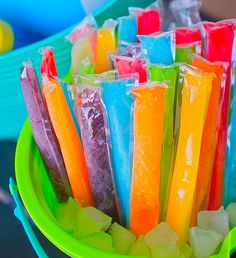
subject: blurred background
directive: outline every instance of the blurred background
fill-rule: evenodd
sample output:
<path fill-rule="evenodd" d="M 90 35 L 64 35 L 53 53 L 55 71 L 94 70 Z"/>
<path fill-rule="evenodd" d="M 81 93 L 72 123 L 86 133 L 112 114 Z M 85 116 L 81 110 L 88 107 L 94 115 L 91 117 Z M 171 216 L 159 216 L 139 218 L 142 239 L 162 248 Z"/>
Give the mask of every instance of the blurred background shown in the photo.
<path fill-rule="evenodd" d="M 2 139 L 0 142 L 0 219 L 0 257 L 8 258 L 29 257 L 36 257 L 36 256 L 24 232 L 21 224 L 15 217 L 13 211 L 13 203 L 12 203 L 9 195 L 8 184 L 9 177 L 14 177 L 14 158 L 16 143 L 16 139 Z M 201 14 L 202 20 L 216 21 L 222 19 L 236 18 L 236 0 L 202 0 Z M 10 23 L 15 31 L 20 30 L 15 17 L 18 11 L 19 16 L 27 14 L 27 6 L 16 6 L 22 1 L 11 1 L 10 5 L 8 0 L 0 0 L 0 19 L 4 19 L 8 18 L 2 10 L 7 7 L 11 9 Z M 49 243 L 39 231 L 34 227 L 37 236 L 40 242 L 50 257 L 67 257 Z M 85 13 L 87 14 L 95 11 L 98 9 L 103 7 L 109 0 L 81 0 L 81 4 Z M 54 33 L 58 32 L 56 17 L 53 21 L 53 14 L 56 10 L 55 5 L 49 15 L 52 15 L 51 23 L 55 23 L 53 30 L 48 32 L 48 35 L 38 33 L 36 34 L 31 33 L 31 37 L 28 36 L 27 31 L 22 33 L 22 37 L 28 37 L 28 45 L 29 44 L 42 38 Z M 79 13 L 77 18 L 76 16 L 68 23 L 64 22 L 64 29 L 79 21 L 81 17 Z M 25 43 L 19 38 L 16 47 L 19 48 Z M 50 0 L 48 1 L 39 1 L 40 3 L 45 2 L 45 4 L 50 4 Z M 78 1 L 72 0 L 71 4 L 77 4 Z M 163 1 L 166 5 L 171 1 Z M 69 0 L 64 2 L 69 4 Z M 20 8 L 21 13 L 20 13 L 18 8 Z"/>

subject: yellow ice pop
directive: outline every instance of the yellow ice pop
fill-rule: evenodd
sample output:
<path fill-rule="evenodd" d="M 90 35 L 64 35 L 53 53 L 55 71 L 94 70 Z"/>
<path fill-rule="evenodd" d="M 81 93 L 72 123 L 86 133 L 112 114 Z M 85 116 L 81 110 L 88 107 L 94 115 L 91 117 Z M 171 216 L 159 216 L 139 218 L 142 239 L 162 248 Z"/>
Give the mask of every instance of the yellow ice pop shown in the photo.
<path fill-rule="evenodd" d="M 182 102 L 180 118 L 179 138 L 178 141 L 177 150 L 171 187 L 166 220 L 169 225 L 180 235 L 180 240 L 185 241 L 187 237 L 190 222 L 196 185 L 202 137 L 206 114 L 211 91 L 214 74 L 210 73 L 205 73 L 190 66 L 182 66 L 181 69 L 184 76 L 182 95 Z"/>

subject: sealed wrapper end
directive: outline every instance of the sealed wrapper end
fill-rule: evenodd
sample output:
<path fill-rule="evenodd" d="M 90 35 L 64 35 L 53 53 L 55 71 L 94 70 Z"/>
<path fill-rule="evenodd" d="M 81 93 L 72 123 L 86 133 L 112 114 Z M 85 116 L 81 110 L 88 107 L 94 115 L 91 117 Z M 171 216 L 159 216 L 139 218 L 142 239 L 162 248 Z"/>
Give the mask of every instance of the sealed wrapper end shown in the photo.
<path fill-rule="evenodd" d="M 49 77 L 54 78 L 54 77 L 58 77 L 58 74 L 56 66 L 55 58 L 54 54 L 52 50 L 52 48 L 48 47 L 40 49 L 40 50 L 43 56 L 41 64 L 40 69 L 41 74 L 45 74 L 44 73 Z"/>
<path fill-rule="evenodd" d="M 75 86 L 76 87 L 74 101 L 76 115 L 78 119 L 81 131 L 81 136 L 84 148 L 85 157 L 88 169 L 90 182 L 95 202 L 95 206 L 106 214 L 113 218 L 114 221 L 119 221 L 118 210 L 118 206 L 116 198 L 116 192 L 113 177 L 113 170 L 111 158 L 111 148 L 109 140 L 109 132 L 105 107 L 101 98 L 101 92 L 99 87 L 91 87 L 84 85 Z"/>
<path fill-rule="evenodd" d="M 60 202 L 65 201 L 72 195 L 65 166 L 58 142 L 53 129 L 46 106 L 44 102 L 40 87 L 35 70 L 32 66 L 31 62 L 28 62 L 22 66 L 20 80 L 21 80 L 22 90 L 29 118 L 33 132 L 34 138 L 36 143 L 39 148 L 47 169 L 49 177 L 57 197 Z"/>
<path fill-rule="evenodd" d="M 86 64 L 89 64 L 89 68 L 93 70 L 94 72 L 94 58 L 95 52 L 93 48 L 93 43 L 96 38 L 96 32 L 94 31 L 90 31 L 82 37 L 78 39 L 74 45 L 73 45 L 71 54 L 72 64 L 72 75 L 82 74 L 85 72 L 84 69 Z"/>
<path fill-rule="evenodd" d="M 179 236 L 181 241 L 186 241 L 188 234 L 196 185 L 199 161 L 202 135 L 203 133 L 204 124 L 207 110 L 212 87 L 212 82 L 214 78 L 214 74 L 210 73 L 204 73 L 199 70 L 189 66 L 181 66 L 181 72 L 184 77 L 182 92 L 180 120 L 180 125 L 177 150 L 176 154 L 173 174 L 167 211 L 166 222 L 176 231 Z"/>
<path fill-rule="evenodd" d="M 178 45 L 181 44 L 188 44 L 197 42 L 201 41 L 201 33 L 199 29 L 195 27 L 179 27 L 181 28 L 176 28 L 175 31 L 176 44 Z"/>
<path fill-rule="evenodd" d="M 211 183 L 214 158 L 219 126 L 219 120 L 221 112 L 223 97 L 225 86 L 226 73 L 227 67 L 227 63 L 220 63 L 218 62 L 212 63 L 203 58 L 199 56 L 194 56 L 192 60 L 192 65 L 205 72 L 210 72 L 215 74 L 212 85 L 212 89 L 209 102 L 205 120 L 204 128 L 202 138 L 199 163 L 197 181 L 195 196 L 195 199 L 193 203 L 192 222 L 191 222 L 194 226 L 197 221 L 197 216 L 199 211 L 203 210 L 207 210 L 210 189 Z"/>
<path fill-rule="evenodd" d="M 86 35 L 90 34 L 96 31 L 98 26 L 97 25 L 95 18 L 92 16 L 86 16 L 79 24 L 79 25 L 74 28 L 68 36 L 66 36 L 66 39 L 69 41 L 74 45 L 76 42 L 77 41 Z"/>
<path fill-rule="evenodd" d="M 104 21 L 103 27 L 97 30 L 97 41 L 96 45 L 95 64 L 95 72 L 97 73 L 101 73 L 107 71 L 111 69 L 111 64 L 109 56 L 110 54 L 114 54 L 116 49 L 115 26 L 116 27 L 117 22 L 111 19 Z"/>
<path fill-rule="evenodd" d="M 176 23 L 177 28 L 178 27 L 182 26 L 191 27 L 201 21 L 200 13 L 201 1 L 199 0 L 174 0 L 170 2 L 169 7 L 172 13 Z"/>
<path fill-rule="evenodd" d="M 162 151 L 161 162 L 160 185 L 160 191 L 159 195 L 160 203 L 160 220 L 163 221 L 165 220 L 168 198 L 170 189 L 170 185 L 173 173 L 173 164 L 172 166 L 174 155 L 174 131 L 175 109 L 175 100 L 177 84 L 178 84 L 179 66 L 177 65 L 166 66 L 152 65 L 152 64 L 148 66 L 150 80 L 165 83 L 169 86 L 167 87 L 165 93 L 165 102 L 164 121 L 163 138 Z"/>
<path fill-rule="evenodd" d="M 175 62 L 181 63 L 180 62 L 184 63 L 191 64 L 192 57 L 197 54 L 197 55 L 201 54 L 201 41 L 199 41 L 197 42 L 185 44 L 182 44 L 176 45 Z"/>
<path fill-rule="evenodd" d="M 76 75 L 79 74 L 84 73 L 91 70 L 94 72 L 95 53 L 96 43 L 96 35 L 97 25 L 95 19 L 91 16 L 87 16 L 67 37 L 67 38 L 73 45 L 71 54 L 72 66 L 72 75 Z"/>
<path fill-rule="evenodd" d="M 155 35 L 143 36 L 139 36 L 140 44 L 141 42 L 141 47 L 142 51 L 146 54 L 148 61 L 153 64 L 171 65 L 174 61 L 175 53 L 175 41 L 174 32 L 166 32 L 164 33 L 160 33 Z"/>
<path fill-rule="evenodd" d="M 135 58 L 123 56 L 118 56 L 114 55 L 112 58 L 115 66 L 119 75 L 125 75 L 129 74 L 136 73 L 139 75 L 139 81 L 140 83 L 147 82 L 148 76 L 146 64 L 146 60 L 141 58 Z"/>
<path fill-rule="evenodd" d="M 47 105 L 51 121 L 61 149 L 68 175 L 74 198 L 80 202 L 82 206 L 92 206 L 94 203 L 90 185 L 89 180 L 85 159 L 82 146 L 74 123 L 68 106 L 61 86 L 57 80 L 43 76 L 42 80 L 43 82 L 43 92 Z"/>
<path fill-rule="evenodd" d="M 164 125 L 165 94 L 166 86 L 159 83 L 153 83 L 139 86 L 131 90 L 132 94 L 134 95 L 133 120 L 134 148 L 133 153 L 132 189 L 131 194 L 130 229 L 137 237 L 141 234 L 145 234 L 155 227 L 158 223 L 160 209 L 159 200 L 160 174 L 160 168 L 162 144 L 163 127 Z"/>
<path fill-rule="evenodd" d="M 224 175 L 226 152 L 227 139 L 228 115 L 230 92 L 231 68 L 232 55 L 234 36 L 234 32 L 235 28 L 233 23 L 229 21 L 222 21 L 217 23 L 203 22 L 204 31 L 206 38 L 206 57 L 209 61 L 214 62 L 220 61 L 223 62 L 228 62 L 229 64 L 227 71 L 227 76 L 222 107 L 222 111 L 220 117 L 218 137 L 217 142 L 213 169 L 212 176 L 211 187 L 209 200 L 208 209 L 213 210 L 219 209 L 222 205 L 223 199 L 223 187 Z"/>
<path fill-rule="evenodd" d="M 127 94 L 128 90 L 127 84 L 134 83 L 134 79 L 130 77 L 111 81 L 101 81 L 102 94 L 105 105 L 107 111 L 108 119 L 108 124 L 110 129 L 112 150 L 112 158 L 114 169 L 114 176 L 116 184 L 117 192 L 121 208 L 122 217 L 123 217 L 124 224 L 129 225 L 130 207 L 130 192 L 132 169 L 132 150 L 130 144 L 132 138 L 130 133 L 131 131 L 131 120 L 130 112 L 133 102 L 132 96 Z"/>
<path fill-rule="evenodd" d="M 118 38 L 119 46 L 121 45 L 132 44 L 137 42 L 137 36 L 138 32 L 137 23 L 137 18 L 134 16 L 123 16 L 125 17 L 120 17 L 118 20 L 119 23 L 118 28 Z"/>

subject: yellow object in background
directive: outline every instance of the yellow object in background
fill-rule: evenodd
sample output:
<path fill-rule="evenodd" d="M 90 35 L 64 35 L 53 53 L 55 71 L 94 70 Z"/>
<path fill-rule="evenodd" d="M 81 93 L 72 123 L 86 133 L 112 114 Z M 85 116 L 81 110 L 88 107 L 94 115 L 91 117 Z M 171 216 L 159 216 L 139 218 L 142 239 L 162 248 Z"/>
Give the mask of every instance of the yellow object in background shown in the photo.
<path fill-rule="evenodd" d="M 95 69 L 96 73 L 101 73 L 107 71 L 111 69 L 110 54 L 114 54 L 116 50 L 116 45 L 115 30 L 116 22 L 112 20 L 107 20 L 104 24 L 102 28 L 98 29 L 97 34 L 96 54 L 95 55 Z"/>
<path fill-rule="evenodd" d="M 205 73 L 190 66 L 184 66 L 181 68 L 184 75 L 184 78 L 182 94 L 182 102 L 180 118 L 180 123 L 179 136 L 176 156 L 169 200 L 168 205 L 166 221 L 179 235 L 181 241 L 185 241 L 187 237 L 189 228 L 193 205 L 194 196 L 196 187 L 198 169 L 200 154 L 201 144 L 206 115 L 214 77 L 214 73 Z"/>
<path fill-rule="evenodd" d="M 14 34 L 12 29 L 10 25 L 6 22 L 2 20 L 0 20 L 0 54 L 10 51 L 13 49 L 14 41 Z"/>

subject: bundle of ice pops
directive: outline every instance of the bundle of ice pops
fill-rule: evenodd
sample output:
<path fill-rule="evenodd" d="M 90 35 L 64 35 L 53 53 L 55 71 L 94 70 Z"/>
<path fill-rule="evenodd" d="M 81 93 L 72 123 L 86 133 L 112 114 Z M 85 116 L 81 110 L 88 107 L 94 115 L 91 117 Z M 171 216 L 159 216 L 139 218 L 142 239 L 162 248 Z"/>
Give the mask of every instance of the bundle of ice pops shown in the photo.
<path fill-rule="evenodd" d="M 198 258 L 208 257 L 216 252 L 230 229 L 236 225 L 236 162 L 235 158 L 236 134 L 236 97 L 234 93 L 236 68 L 233 52 L 234 35 L 236 22 L 232 20 L 216 22 L 199 22 L 199 1 L 191 1 L 191 6 L 176 5 L 175 0 L 171 7 L 179 24 L 190 27 L 176 27 L 173 31 L 161 32 L 161 14 L 163 10 L 159 2 L 145 9 L 137 8 L 130 8 L 130 15 L 116 20 L 108 19 L 100 29 L 94 19 L 89 16 L 67 36 L 72 44 L 72 66 L 73 82 L 62 81 L 58 77 L 53 51 L 49 47 L 43 50 L 41 69 L 42 90 L 31 62 L 24 63 L 21 72 L 21 84 L 35 141 L 40 150 L 57 197 L 61 204 L 55 208 L 54 214 L 63 227 L 85 243 L 110 252 L 151 257 L 191 257 L 193 248 L 193 255 Z M 228 207 L 225 212 L 223 206 Z M 185 22 L 187 12 L 188 18 Z"/>

